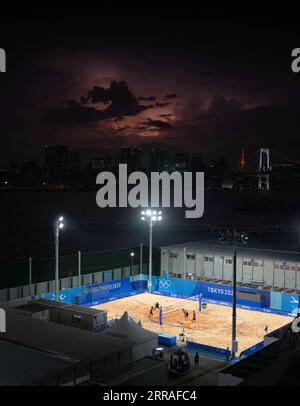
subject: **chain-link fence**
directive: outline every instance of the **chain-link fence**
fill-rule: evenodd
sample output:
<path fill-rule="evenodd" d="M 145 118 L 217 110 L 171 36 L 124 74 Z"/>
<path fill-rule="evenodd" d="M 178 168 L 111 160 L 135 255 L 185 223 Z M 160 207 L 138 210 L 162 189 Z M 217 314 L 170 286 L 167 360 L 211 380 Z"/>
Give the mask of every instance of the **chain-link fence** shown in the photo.
<path fill-rule="evenodd" d="M 77 253 L 72 255 L 60 256 L 59 261 L 59 269 L 60 289 L 66 289 L 83 285 L 95 284 L 114 279 L 119 279 L 140 273 L 148 274 L 148 270 L 149 248 L 143 246 L 142 253 L 142 268 L 141 266 L 140 247 L 132 247 L 126 249 L 102 252 L 85 252 Z M 54 290 L 55 268 L 55 257 L 49 258 L 28 258 L 27 261 L 4 265 L 0 265 L 0 302 L 25 297 L 32 295 L 50 292 Z M 153 275 L 159 275 L 160 271 L 160 249 L 153 248 Z M 133 258 L 130 253 L 134 253 Z"/>

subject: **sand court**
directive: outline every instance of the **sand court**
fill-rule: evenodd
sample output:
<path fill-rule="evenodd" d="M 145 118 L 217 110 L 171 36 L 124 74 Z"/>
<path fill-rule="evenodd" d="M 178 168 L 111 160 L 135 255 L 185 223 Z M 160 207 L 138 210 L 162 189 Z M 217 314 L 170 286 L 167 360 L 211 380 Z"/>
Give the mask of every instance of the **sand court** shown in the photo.
<path fill-rule="evenodd" d="M 143 327 L 151 331 L 168 335 L 175 335 L 179 344 L 179 334 L 184 332 L 188 340 L 221 348 L 231 348 L 231 323 L 232 311 L 231 307 L 207 303 L 207 308 L 199 312 L 197 300 L 182 299 L 146 293 L 137 295 L 117 300 L 94 306 L 96 308 L 106 310 L 109 320 L 121 317 L 125 310 L 133 318 L 137 321 L 140 321 Z M 237 308 L 237 339 L 239 343 L 238 353 L 250 347 L 263 340 L 266 326 L 270 332 L 286 324 L 292 320 L 292 317 L 247 310 Z M 163 308 L 163 326 L 159 325 L 159 310 L 155 309 L 152 317 L 149 317 L 150 307 L 155 305 L 157 301 Z M 185 320 L 183 309 L 189 313 L 188 320 L 190 323 L 190 328 L 184 328 L 183 324 Z M 193 310 L 195 310 L 196 316 L 196 320 L 192 321 L 193 315 Z"/>

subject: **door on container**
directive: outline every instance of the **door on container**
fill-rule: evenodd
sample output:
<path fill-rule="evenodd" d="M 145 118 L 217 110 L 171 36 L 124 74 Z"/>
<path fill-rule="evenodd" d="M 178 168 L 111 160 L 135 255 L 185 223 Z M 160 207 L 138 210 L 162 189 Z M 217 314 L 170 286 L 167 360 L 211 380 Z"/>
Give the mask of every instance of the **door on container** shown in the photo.
<path fill-rule="evenodd" d="M 213 266 L 214 264 L 213 259 L 214 261 L 213 255 L 209 254 L 205 254 L 204 259 L 204 276 L 208 278 L 212 278 L 213 276 Z"/>
<path fill-rule="evenodd" d="M 214 258 L 214 270 L 213 274 L 214 278 L 219 279 L 217 280 L 222 280 L 223 278 L 223 267 L 224 257 L 220 255 L 215 255 Z"/>
<path fill-rule="evenodd" d="M 232 281 L 233 277 L 233 261 L 232 257 L 225 257 L 224 260 L 224 267 L 223 276 L 223 280 L 230 281 Z"/>
<path fill-rule="evenodd" d="M 189 276 L 194 276 L 195 274 L 195 254 L 189 253 L 188 253 L 186 257 L 186 272 L 188 275 Z"/>
<path fill-rule="evenodd" d="M 169 273 L 177 275 L 177 262 L 178 256 L 177 252 L 169 252 L 168 270 Z"/>
<path fill-rule="evenodd" d="M 253 264 L 253 281 L 257 283 L 263 284 L 263 274 L 264 264 L 263 260 L 258 260 L 254 259 Z"/>
<path fill-rule="evenodd" d="M 274 266 L 274 287 L 281 288 L 283 289 L 285 284 L 284 264 L 280 263 L 275 263 Z"/>
<path fill-rule="evenodd" d="M 238 257 L 237 258 L 237 264 L 236 262 L 237 270 L 237 275 L 236 279 L 238 283 L 241 283 L 243 280 L 243 263 L 242 258 Z"/>
<path fill-rule="evenodd" d="M 285 288 L 293 290 L 296 288 L 296 283 L 295 270 L 294 272 L 295 266 L 293 265 L 286 265 L 285 276 Z"/>
<path fill-rule="evenodd" d="M 243 258 L 243 283 L 252 283 L 253 279 L 253 272 L 252 259 Z"/>

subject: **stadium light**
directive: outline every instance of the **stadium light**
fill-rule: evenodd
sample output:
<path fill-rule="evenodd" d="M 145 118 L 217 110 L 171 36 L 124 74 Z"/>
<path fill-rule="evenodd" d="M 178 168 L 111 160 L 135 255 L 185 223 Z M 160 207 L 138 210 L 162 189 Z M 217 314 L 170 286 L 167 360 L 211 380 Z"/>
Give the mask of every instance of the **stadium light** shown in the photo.
<path fill-rule="evenodd" d="M 238 350 L 238 342 L 236 338 L 236 323 L 237 319 L 236 308 L 236 294 L 237 264 L 237 245 L 246 245 L 249 239 L 247 233 L 243 231 L 228 229 L 220 232 L 219 242 L 223 243 L 227 243 L 233 246 L 233 288 L 232 311 L 232 341 L 231 356 L 233 360 L 235 358 L 235 354 Z"/>
<path fill-rule="evenodd" d="M 131 277 L 133 274 L 133 264 L 134 256 L 135 256 L 134 252 L 132 252 L 130 253 L 131 259 Z"/>
<path fill-rule="evenodd" d="M 152 229 L 154 224 L 162 220 L 162 212 L 157 210 L 148 209 L 146 210 L 141 212 L 141 220 L 143 221 L 147 221 L 149 225 L 149 273 L 148 290 L 150 294 L 152 291 Z"/>
<path fill-rule="evenodd" d="M 59 299 L 58 295 L 59 285 L 59 234 L 60 230 L 64 227 L 63 220 L 64 220 L 63 216 L 59 216 L 54 222 L 53 226 L 54 226 L 55 246 L 55 300 L 58 301 Z"/>

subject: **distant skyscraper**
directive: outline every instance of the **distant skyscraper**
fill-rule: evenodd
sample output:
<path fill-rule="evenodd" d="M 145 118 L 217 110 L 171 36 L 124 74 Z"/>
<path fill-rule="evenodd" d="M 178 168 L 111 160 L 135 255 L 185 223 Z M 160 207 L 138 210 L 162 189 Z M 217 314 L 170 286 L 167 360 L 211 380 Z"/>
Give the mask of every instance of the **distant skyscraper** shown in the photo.
<path fill-rule="evenodd" d="M 141 148 L 134 147 L 132 148 L 127 148 L 123 147 L 125 148 L 121 148 L 121 163 L 124 163 L 128 165 L 128 171 L 130 172 L 138 170 L 142 169 L 141 168 Z"/>
<path fill-rule="evenodd" d="M 105 170 L 107 171 L 111 171 L 113 167 L 113 160 L 111 156 L 106 156 L 104 161 L 105 163 Z"/>
<path fill-rule="evenodd" d="M 241 154 L 240 158 L 239 167 L 240 172 L 243 172 L 245 169 L 245 154 L 244 147 L 242 147 Z"/>
<path fill-rule="evenodd" d="M 68 157 L 67 174 L 70 175 L 78 175 L 80 172 L 80 162 L 79 153 L 75 151 L 69 151 L 68 153 Z"/>
<path fill-rule="evenodd" d="M 20 173 L 20 180 L 22 185 L 25 186 L 31 186 L 35 185 L 38 179 L 38 166 L 37 162 L 33 161 L 25 161 L 25 160 L 21 163 L 19 175 Z"/>
<path fill-rule="evenodd" d="M 181 172 L 188 171 L 189 169 L 189 154 L 187 153 L 177 153 L 174 160 L 175 170 Z"/>
<path fill-rule="evenodd" d="M 67 174 L 68 166 L 68 147 L 61 145 L 51 146 L 45 145 L 45 174 L 47 182 L 63 182 Z"/>
<path fill-rule="evenodd" d="M 94 172 L 98 173 L 104 171 L 105 169 L 105 159 L 102 157 L 96 157 L 91 160 L 91 171 Z"/>
<path fill-rule="evenodd" d="M 156 171 L 160 172 L 166 170 L 168 170 L 169 164 L 169 157 L 165 150 L 160 148 L 151 148 L 150 153 L 150 170 L 155 172 Z"/>
<path fill-rule="evenodd" d="M 196 172 L 201 172 L 205 170 L 205 166 L 202 157 L 198 156 L 194 156 L 196 157 L 192 157 L 191 162 L 191 171 L 195 173 Z"/>

